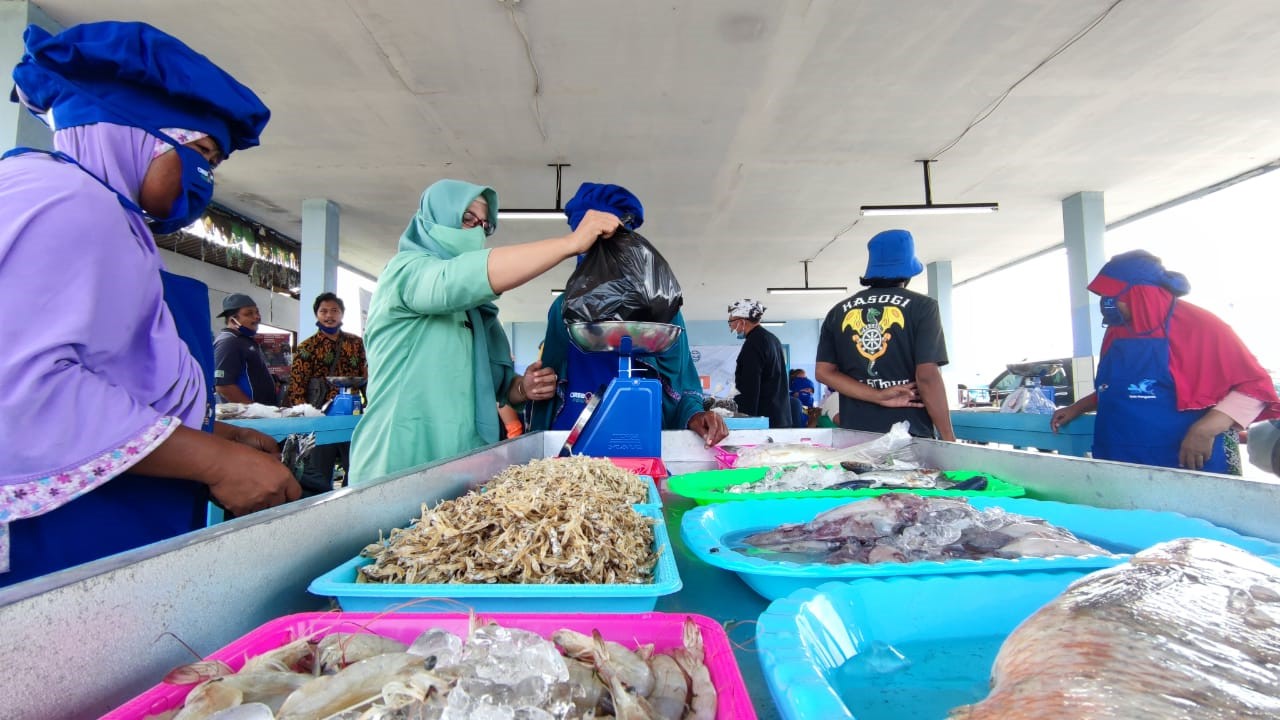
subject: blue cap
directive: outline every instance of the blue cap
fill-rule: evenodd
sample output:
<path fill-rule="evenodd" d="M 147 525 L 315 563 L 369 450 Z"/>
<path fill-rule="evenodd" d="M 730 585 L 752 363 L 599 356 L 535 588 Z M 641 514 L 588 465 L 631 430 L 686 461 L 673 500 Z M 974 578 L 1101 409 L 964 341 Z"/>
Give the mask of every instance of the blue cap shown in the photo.
<path fill-rule="evenodd" d="M 54 36 L 34 24 L 24 34 L 26 52 L 13 72 L 16 88 L 10 99 L 21 100 L 37 114 L 52 110 L 57 129 L 106 122 L 145 129 L 176 128 L 204 132 L 217 141 L 224 155 L 257 145 L 271 113 L 258 97 L 248 88 L 181 41 L 145 23 L 112 21 L 76 25 Z"/>
<path fill-rule="evenodd" d="M 565 206 L 564 211 L 571 228 L 576 229 L 588 210 L 595 210 L 609 212 L 621 218 L 626 215 L 631 215 L 633 219 L 628 225 L 631 230 L 637 229 L 643 224 L 643 206 L 638 198 L 623 186 L 608 184 L 583 183 L 573 197 Z"/>
<path fill-rule="evenodd" d="M 914 277 L 925 269 L 915 255 L 913 236 L 907 230 L 895 229 L 877 233 L 868 243 L 869 261 L 863 278 L 889 279 Z"/>

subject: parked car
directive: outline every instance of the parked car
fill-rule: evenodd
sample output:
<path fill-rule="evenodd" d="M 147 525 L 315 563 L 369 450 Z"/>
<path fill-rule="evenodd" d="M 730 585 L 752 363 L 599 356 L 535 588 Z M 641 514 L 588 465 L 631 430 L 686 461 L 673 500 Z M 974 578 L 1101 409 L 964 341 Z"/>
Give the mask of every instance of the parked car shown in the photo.
<path fill-rule="evenodd" d="M 1039 377 L 1041 386 L 1053 388 L 1055 406 L 1064 407 L 1072 404 L 1075 400 L 1071 358 L 1059 358 L 1041 361 L 1013 363 L 1006 366 L 1006 370 L 997 375 L 987 386 L 985 395 L 976 388 L 967 388 L 968 401 L 964 404 L 969 407 L 987 404 L 1000 406 L 1008 395 L 1021 386 L 1034 384 L 1034 379 Z"/>

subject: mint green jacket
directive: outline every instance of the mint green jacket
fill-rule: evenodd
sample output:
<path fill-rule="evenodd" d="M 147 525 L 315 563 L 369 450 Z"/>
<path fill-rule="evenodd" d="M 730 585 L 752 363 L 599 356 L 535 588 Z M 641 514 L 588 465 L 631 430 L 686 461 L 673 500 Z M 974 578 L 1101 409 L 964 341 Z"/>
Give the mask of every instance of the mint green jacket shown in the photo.
<path fill-rule="evenodd" d="M 449 261 L 427 252 L 400 251 L 387 265 L 371 302 L 364 338 L 369 364 L 368 409 L 356 428 L 351 441 L 350 483 L 355 487 L 424 464 L 470 451 L 486 444 L 477 430 L 475 386 L 474 343 L 467 312 L 496 299 L 487 277 L 488 248 L 464 252 Z M 495 382 L 494 419 L 500 399 L 504 403 L 513 375 L 507 338 L 495 318 L 486 318 L 491 351 L 500 382 Z"/>

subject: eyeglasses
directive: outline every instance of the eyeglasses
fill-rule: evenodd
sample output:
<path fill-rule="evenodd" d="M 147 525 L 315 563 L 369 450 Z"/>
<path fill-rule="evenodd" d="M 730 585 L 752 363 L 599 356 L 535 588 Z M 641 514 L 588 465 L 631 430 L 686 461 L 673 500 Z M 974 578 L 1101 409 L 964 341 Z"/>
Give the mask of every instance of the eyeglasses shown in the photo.
<path fill-rule="evenodd" d="M 486 236 L 491 236 L 495 230 L 495 226 L 486 219 L 482 219 L 467 209 L 462 216 L 462 227 L 465 229 L 470 229 L 478 226 L 482 227 Z"/>

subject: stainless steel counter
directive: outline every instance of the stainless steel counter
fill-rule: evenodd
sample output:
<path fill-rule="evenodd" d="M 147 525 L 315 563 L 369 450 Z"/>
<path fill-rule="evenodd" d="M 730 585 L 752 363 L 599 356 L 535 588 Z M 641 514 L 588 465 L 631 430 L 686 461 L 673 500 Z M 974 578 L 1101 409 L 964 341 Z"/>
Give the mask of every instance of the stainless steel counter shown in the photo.
<path fill-rule="evenodd" d="M 403 525 L 419 514 L 421 503 L 457 496 L 508 466 L 556 453 L 566 436 L 564 432 L 527 435 L 462 457 L 412 470 L 371 485 L 304 500 L 56 574 L 0 590 L 0 717 L 84 718 L 103 713 L 156 683 L 170 669 L 192 659 L 169 632 L 205 654 L 269 620 L 293 612 L 323 608 L 325 601 L 305 593 L 307 583 L 340 563 L 376 537 L 377 531 Z M 1280 484 L 1068 457 L 927 441 L 920 443 L 925 460 L 947 469 L 980 469 L 1028 486 L 1036 497 L 1111 507 L 1142 507 L 1183 512 L 1259 537 L 1280 541 Z M 659 611 L 700 613 L 721 620 L 753 620 L 767 604 L 733 575 L 701 565 L 686 553 L 679 537 L 679 519 L 692 503 L 668 496 L 666 513 L 685 589 L 659 602 Z M 809 440 L 844 447 L 870 438 L 866 435 L 837 429 L 734 431 L 728 443 Z M 715 460 L 691 432 L 665 432 L 664 459 L 673 474 L 711 468 Z M 738 651 L 738 659 L 762 718 L 777 717 L 753 652 Z M 740 643 L 753 637 L 753 626 L 730 633 Z"/>

